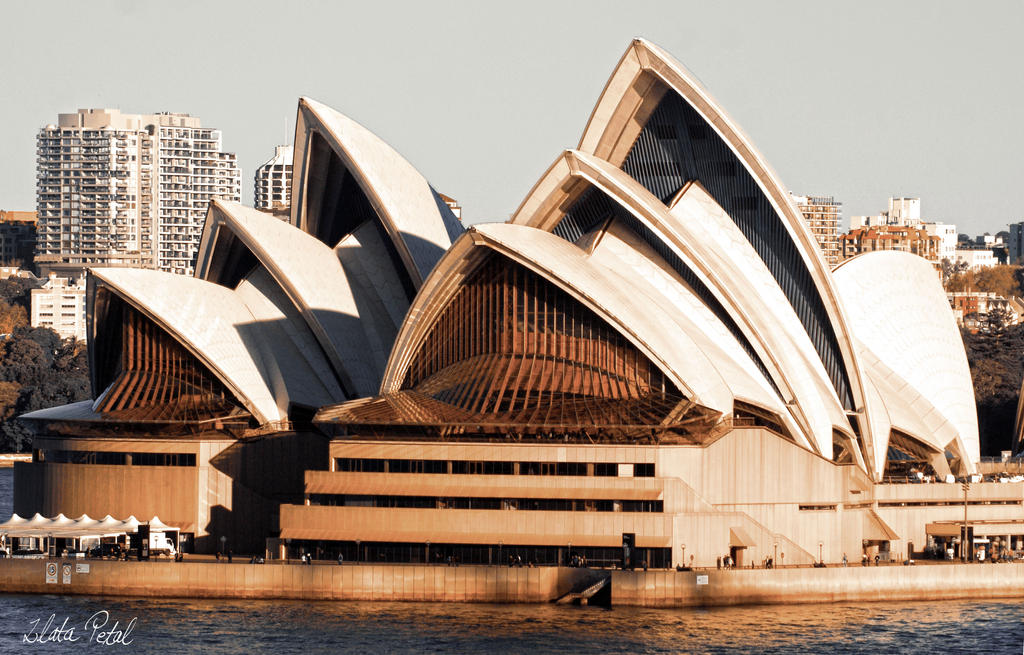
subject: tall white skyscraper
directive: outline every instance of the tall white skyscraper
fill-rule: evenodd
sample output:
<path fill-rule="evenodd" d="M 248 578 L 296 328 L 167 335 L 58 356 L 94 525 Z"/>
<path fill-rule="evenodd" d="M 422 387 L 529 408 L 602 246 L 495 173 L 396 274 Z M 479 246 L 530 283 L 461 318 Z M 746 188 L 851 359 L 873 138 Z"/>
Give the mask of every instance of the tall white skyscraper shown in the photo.
<path fill-rule="evenodd" d="M 240 202 L 241 174 L 234 154 L 222 152 L 221 131 L 202 127 L 199 118 L 183 114 L 161 113 L 149 115 L 123 114 L 113 109 L 83 109 L 73 114 L 59 114 L 57 124 L 44 127 L 37 135 L 37 232 L 36 263 L 43 276 L 53 272 L 75 278 L 90 266 L 138 266 L 191 275 L 209 200 L 216 197 Z"/>
<path fill-rule="evenodd" d="M 254 182 L 254 207 L 259 210 L 269 212 L 287 220 L 291 202 L 291 191 L 293 148 L 291 145 L 275 146 L 275 155 L 257 169 Z"/>

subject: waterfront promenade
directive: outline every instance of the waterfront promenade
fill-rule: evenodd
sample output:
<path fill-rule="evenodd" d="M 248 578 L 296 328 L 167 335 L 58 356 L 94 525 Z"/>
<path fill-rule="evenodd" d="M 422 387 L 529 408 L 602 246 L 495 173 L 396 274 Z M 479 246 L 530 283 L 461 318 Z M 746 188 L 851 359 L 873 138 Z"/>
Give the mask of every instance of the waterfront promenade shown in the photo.
<path fill-rule="evenodd" d="M 1024 597 L 1024 564 L 944 564 L 913 566 L 891 566 L 675 571 L 617 571 L 560 567 L 514 568 L 495 566 L 455 566 L 384 564 L 251 564 L 237 560 L 233 563 L 202 561 L 149 561 L 0 559 L 0 592 L 153 597 L 299 599 L 307 600 L 472 602 L 485 603 L 548 603 L 603 576 L 611 576 L 611 604 L 656 607 L 679 607 L 865 601 Z M 57 563 L 56 583 L 47 583 L 47 563 Z M 64 563 L 70 565 L 70 581 L 64 583 Z M 88 564 L 88 572 L 79 571 L 80 564 Z"/>

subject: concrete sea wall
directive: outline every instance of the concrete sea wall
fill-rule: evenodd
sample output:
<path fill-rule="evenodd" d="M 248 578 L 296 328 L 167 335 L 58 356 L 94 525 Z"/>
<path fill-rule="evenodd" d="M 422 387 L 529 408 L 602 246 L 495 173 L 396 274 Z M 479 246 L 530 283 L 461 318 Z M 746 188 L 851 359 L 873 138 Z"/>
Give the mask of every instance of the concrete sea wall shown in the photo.
<path fill-rule="evenodd" d="M 151 597 L 306 599 L 313 600 L 339 600 L 543 603 L 569 591 L 577 578 L 587 572 L 579 569 L 537 568 L 511 568 L 491 566 L 339 565 L 266 564 L 152 561 L 148 562 L 93 560 L 42 560 L 0 559 L 0 592 L 102 595 Z M 46 583 L 46 564 L 57 563 L 57 582 Z M 70 582 L 64 583 L 64 565 L 70 565 Z M 88 572 L 78 572 L 79 565 L 88 565 Z"/>
<path fill-rule="evenodd" d="M 966 598 L 1001 598 L 1024 597 L 1024 564 L 943 564 L 943 565 L 807 568 L 683 572 L 667 571 L 632 572 L 615 570 L 612 575 L 612 604 L 656 607 L 717 606 L 749 604 L 817 603 L 856 601 L 932 600 Z"/>
<path fill-rule="evenodd" d="M 51 593 L 151 597 L 229 598 L 516 603 L 547 603 L 591 581 L 603 572 L 566 568 L 512 568 L 492 566 L 334 565 L 262 564 L 194 562 L 126 562 L 91 560 L 4 560 L 0 560 L 0 593 Z M 815 569 L 810 568 L 680 572 L 672 571 L 612 571 L 611 604 L 659 607 L 712 606 L 769 603 L 911 600 L 1024 597 L 1024 564 L 951 564 L 947 565 L 860 567 Z M 47 583 L 47 565 L 56 563 L 56 582 Z M 80 571 L 80 564 L 88 564 L 88 572 Z M 68 565 L 71 575 L 64 581 Z"/>

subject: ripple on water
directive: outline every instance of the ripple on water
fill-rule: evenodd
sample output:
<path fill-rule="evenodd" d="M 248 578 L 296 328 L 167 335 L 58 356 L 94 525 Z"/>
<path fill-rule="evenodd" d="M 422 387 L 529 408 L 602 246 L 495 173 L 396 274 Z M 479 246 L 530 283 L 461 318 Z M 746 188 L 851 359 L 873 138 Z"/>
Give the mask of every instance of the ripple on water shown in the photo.
<path fill-rule="evenodd" d="M 313 603 L 297 601 L 208 601 L 47 596 L 0 595 L 0 652 L 11 651 L 34 620 L 54 615 L 69 618 L 69 625 L 81 625 L 90 614 L 103 608 L 123 624 L 138 615 L 132 653 L 196 652 L 227 654 L 255 652 L 306 655 L 322 652 L 375 652 L 550 653 L 576 651 L 616 653 L 833 653 L 1018 652 L 1024 642 L 1024 601 L 875 604 L 799 605 L 678 610 L 631 608 L 598 609 L 544 605 L 437 605 L 418 603 Z M 67 645 L 46 644 L 33 647 L 34 652 L 66 652 Z"/>

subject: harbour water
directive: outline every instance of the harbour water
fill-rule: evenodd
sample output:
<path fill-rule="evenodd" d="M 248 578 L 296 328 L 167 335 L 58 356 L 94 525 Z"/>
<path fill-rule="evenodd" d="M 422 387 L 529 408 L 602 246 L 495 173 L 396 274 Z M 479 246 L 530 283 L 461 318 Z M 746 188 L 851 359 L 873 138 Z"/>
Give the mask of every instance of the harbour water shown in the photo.
<path fill-rule="evenodd" d="M 528 653 L 597 652 L 620 653 L 1020 653 L 1024 648 L 1024 600 L 763 606 L 677 610 L 616 607 L 610 610 L 548 605 L 475 605 L 408 603 L 346 603 L 283 601 L 152 599 L 0 594 L 0 653 L 128 652 L 161 654 L 198 652 L 219 654 L 273 653 L 277 655 L 348 652 Z M 0 516 L 10 516 L 12 469 L 0 469 Z M 58 642 L 24 643 L 39 633 L 52 638 L 56 626 Z M 55 618 L 49 630 L 42 630 L 51 615 Z M 104 627 L 92 630 L 91 623 L 105 622 Z M 118 640 L 117 630 L 132 629 Z"/>

